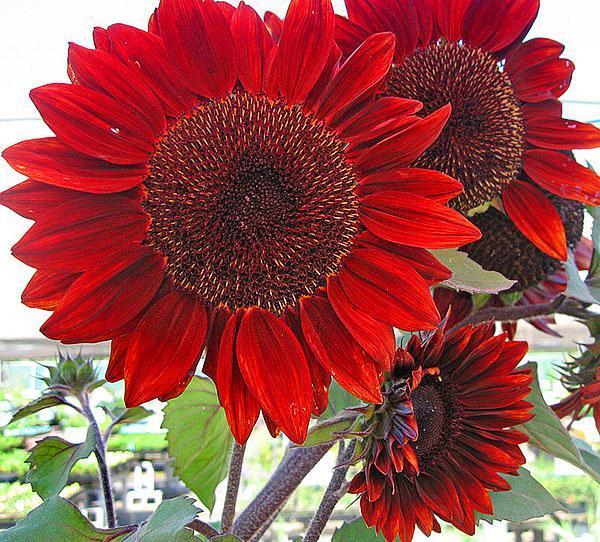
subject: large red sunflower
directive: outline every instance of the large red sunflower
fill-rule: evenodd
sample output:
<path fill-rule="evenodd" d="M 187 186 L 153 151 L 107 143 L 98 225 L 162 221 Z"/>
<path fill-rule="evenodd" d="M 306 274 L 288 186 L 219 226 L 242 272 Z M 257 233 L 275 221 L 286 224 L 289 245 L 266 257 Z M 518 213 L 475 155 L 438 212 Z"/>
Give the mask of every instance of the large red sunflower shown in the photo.
<path fill-rule="evenodd" d="M 304 441 L 310 414 L 324 410 L 331 374 L 349 391 L 366 400 L 378 401 L 381 369 L 389 368 L 395 347 L 392 325 L 407 330 L 432 329 L 440 320 L 428 288 L 450 274 L 426 249 L 460 246 L 479 237 L 478 230 L 444 203 L 462 191 L 460 184 L 443 174 L 407 166 L 435 140 L 451 112 L 447 106 L 424 118 L 416 117 L 417 102 L 394 98 L 376 100 L 376 94 L 389 71 L 395 43 L 391 33 L 370 36 L 342 63 L 334 38 L 334 14 L 329 0 L 293 0 L 276 45 L 256 12 L 242 3 L 238 8 L 211 0 L 163 0 L 151 20 L 150 33 L 120 24 L 94 31 L 96 50 L 71 45 L 68 70 L 73 84 L 53 84 L 32 90 L 31 98 L 56 137 L 21 142 L 3 152 L 7 162 L 30 179 L 2 194 L 3 203 L 36 222 L 14 249 L 15 257 L 38 269 L 22 297 L 27 305 L 54 311 L 41 329 L 46 336 L 68 343 L 113 340 L 107 379 L 124 379 L 126 405 L 175 396 L 185 388 L 206 346 L 205 372 L 213 377 L 236 439 L 245 442 L 261 410 L 273 432 L 281 428 L 294 442 Z"/>
<path fill-rule="evenodd" d="M 538 12 L 540 0 L 345 0 L 350 20 L 339 17 L 336 32 L 339 45 L 347 53 L 371 32 L 393 31 L 397 39 L 394 64 L 387 82 L 387 95 L 417 99 L 424 103 L 423 113 L 427 113 L 448 102 L 452 104 L 452 114 L 440 138 L 414 162 L 423 167 L 434 167 L 461 181 L 466 191 L 452 203 L 464 214 L 492 200 L 536 246 L 553 258 L 567 260 L 565 233 L 557 210 L 542 189 L 558 196 L 591 205 L 600 205 L 600 178 L 593 172 L 577 163 L 568 150 L 600 147 L 600 130 L 589 124 L 562 118 L 562 106 L 558 99 L 569 87 L 574 67 L 573 63 L 561 57 L 564 46 L 553 40 L 539 38 L 523 41 Z"/>
<path fill-rule="evenodd" d="M 475 529 L 475 512 L 490 514 L 494 511 L 488 492 L 510 490 L 510 483 L 498 473 L 515 475 L 525 459 L 518 445 L 528 439 L 513 427 L 532 419 L 531 405 L 523 399 L 529 394 L 532 377 L 530 371 L 515 369 L 527 351 L 527 343 L 507 341 L 505 335 L 493 336 L 493 322 L 473 327 L 464 327 L 449 335 L 438 329 L 426 342 L 413 335 L 406 348 L 397 350 L 392 371 L 383 386 L 383 401 L 365 423 L 364 468 L 351 482 L 349 492 L 359 494 L 362 514 L 367 524 L 382 532 L 387 541 L 392 542 L 399 536 L 402 542 L 411 542 L 416 525 L 426 535 L 440 531 L 439 518 L 472 535 Z"/>

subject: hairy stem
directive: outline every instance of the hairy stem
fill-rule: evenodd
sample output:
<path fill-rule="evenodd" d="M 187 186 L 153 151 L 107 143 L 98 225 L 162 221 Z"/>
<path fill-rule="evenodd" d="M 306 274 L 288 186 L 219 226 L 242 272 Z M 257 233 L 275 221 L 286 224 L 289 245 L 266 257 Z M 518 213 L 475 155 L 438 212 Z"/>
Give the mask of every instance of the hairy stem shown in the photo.
<path fill-rule="evenodd" d="M 342 441 L 340 441 L 340 448 L 338 458 L 338 462 L 328 487 L 318 508 L 310 523 L 304 538 L 304 542 L 318 542 L 319 539 L 335 507 L 339 501 L 346 492 L 348 487 L 346 480 L 346 476 L 350 466 L 349 462 L 354 454 L 355 442 L 354 439 L 345 449 Z"/>
<path fill-rule="evenodd" d="M 234 443 L 231 456 L 226 495 L 222 516 L 221 527 L 223 533 L 230 533 L 235 515 L 236 505 L 240 483 L 244 455 L 245 449 L 245 445 L 241 445 Z"/>
<path fill-rule="evenodd" d="M 266 523 L 270 524 L 276 517 L 275 512 L 283 506 L 296 488 L 310 471 L 323 457 L 334 443 L 329 443 L 318 446 L 290 448 L 268 482 L 245 510 L 240 515 L 233 525 L 233 533 L 245 541 L 252 539 Z"/>
<path fill-rule="evenodd" d="M 189 528 L 209 538 L 209 539 L 214 537 L 219 536 L 219 532 L 210 525 L 198 519 L 196 519 L 187 525 L 188 529 Z"/>
<path fill-rule="evenodd" d="M 114 528 L 117 524 L 114 503 L 114 499 L 112 489 L 108 464 L 106 458 L 106 444 L 101 432 L 98 424 L 89 404 L 89 400 L 87 395 L 83 395 L 79 397 L 82 408 L 84 414 L 88 420 L 94 437 L 95 443 L 94 452 L 97 460 L 103 494 L 104 498 L 108 528 Z"/>

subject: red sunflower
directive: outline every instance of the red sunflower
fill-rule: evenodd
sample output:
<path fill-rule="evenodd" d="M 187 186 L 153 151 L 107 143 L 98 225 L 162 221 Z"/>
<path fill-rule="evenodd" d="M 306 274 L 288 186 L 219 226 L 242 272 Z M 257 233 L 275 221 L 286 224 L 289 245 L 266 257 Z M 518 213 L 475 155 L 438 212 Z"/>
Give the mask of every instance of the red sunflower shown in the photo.
<path fill-rule="evenodd" d="M 573 63 L 561 57 L 564 46 L 553 40 L 539 38 L 523 41 L 538 12 L 540 0 L 345 0 L 350 20 L 339 17 L 335 32 L 339 44 L 346 54 L 371 32 L 392 31 L 397 39 L 394 63 L 387 82 L 386 93 L 390 96 L 401 96 L 423 101 L 425 114 L 448 102 L 452 104 L 452 115 L 436 143 L 414 162 L 421 167 L 433 167 L 461 181 L 466 190 L 452 204 L 465 213 L 497 198 L 497 205 L 532 243 L 554 259 L 567 260 L 567 250 L 564 230 L 557 210 L 544 191 L 589 205 L 600 205 L 600 178 L 593 172 L 577 163 L 568 150 L 600 147 L 600 130 L 592 125 L 562 118 L 562 106 L 558 99 L 569 87 L 574 67 Z"/>
<path fill-rule="evenodd" d="M 406 348 L 397 351 L 389 378 L 383 385 L 383 401 L 368 420 L 363 455 L 366 464 L 350 483 L 350 493 L 361 494 L 360 504 L 363 518 L 390 542 L 398 536 L 402 542 L 411 542 L 416 525 L 426 535 L 440 531 L 439 518 L 472 535 L 475 529 L 475 512 L 489 514 L 493 512 L 489 492 L 510 490 L 510 483 L 498 473 L 515 475 L 525 460 L 519 446 L 528 439 L 513 427 L 532 419 L 531 405 L 523 399 L 529 394 L 532 377 L 530 371 L 515 369 L 527 351 L 527 343 L 506 341 L 506 335 L 493 336 L 493 323 L 464 327 L 447 336 L 441 329 L 424 341 L 413 335 Z"/>
<path fill-rule="evenodd" d="M 380 371 L 389 368 L 395 346 L 392 325 L 406 330 L 433 329 L 440 319 L 428 288 L 450 274 L 426 249 L 458 246 L 479 238 L 478 230 L 444 203 L 462 191 L 460 184 L 441 173 L 407 166 L 436 139 L 451 111 L 447 106 L 424 118 L 416 117 L 417 102 L 394 98 L 375 100 L 393 58 L 394 36 L 388 33 L 369 36 L 343 64 L 334 41 L 334 14 L 329 0 L 293 0 L 276 45 L 256 11 L 242 3 L 238 8 L 211 0 L 163 0 L 152 18 L 149 33 L 121 24 L 94 31 L 95 50 L 71 45 L 68 70 L 74 84 L 50 84 L 32 91 L 31 98 L 56 137 L 22 142 L 4 151 L 5 160 L 30 179 L 2 194 L 3 203 L 36 222 L 13 250 L 15 257 L 38 269 L 22 297 L 27 305 L 54 311 L 41 330 L 46 336 L 68 343 L 113 340 L 107 379 L 125 379 L 125 402 L 129 406 L 182 393 L 206 347 L 205 372 L 213 378 L 236 440 L 245 442 L 261 410 L 273 433 L 280 428 L 296 443 L 304 440 L 310 415 L 324 410 L 331 376 L 352 393 L 368 401 L 380 400 Z"/>

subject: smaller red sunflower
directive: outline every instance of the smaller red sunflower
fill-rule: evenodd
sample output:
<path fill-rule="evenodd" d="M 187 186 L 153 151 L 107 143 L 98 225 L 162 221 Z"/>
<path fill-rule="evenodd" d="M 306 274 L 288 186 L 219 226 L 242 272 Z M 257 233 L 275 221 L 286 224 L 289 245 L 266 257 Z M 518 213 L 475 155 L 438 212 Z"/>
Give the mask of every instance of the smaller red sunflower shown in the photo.
<path fill-rule="evenodd" d="M 527 351 L 527 343 L 506 340 L 506 335 L 493 336 L 493 323 L 486 323 L 475 327 L 467 326 L 447 335 L 440 329 L 424 341 L 414 334 L 405 349 L 396 351 L 395 364 L 382 389 L 384 400 L 369 420 L 364 449 L 365 466 L 350 483 L 350 493 L 361 494 L 361 511 L 366 523 L 382 533 L 388 542 L 393 542 L 398 535 L 402 542 L 411 542 L 416 525 L 426 535 L 440 531 L 439 518 L 472 535 L 475 529 L 475 512 L 493 514 L 489 491 L 507 491 L 512 486 L 498 473 L 515 475 L 525 460 L 519 446 L 528 439 L 513 427 L 532 419 L 531 406 L 525 399 L 529 392 L 532 376 L 529 370 L 516 368 Z"/>
<path fill-rule="evenodd" d="M 345 0 L 349 18 L 337 17 L 336 40 L 346 54 L 371 32 L 391 31 L 397 38 L 394 64 L 387 82 L 386 94 L 423 101 L 423 115 L 447 102 L 452 103 L 452 114 L 436 143 L 417 159 L 419 166 L 435 168 L 461 181 L 466 191 L 452 202 L 463 214 L 494 199 L 502 205 L 508 217 L 524 235 L 541 250 L 555 259 L 566 260 L 567 248 L 559 213 L 544 191 L 589 205 L 600 205 L 600 178 L 592 171 L 576 162 L 571 153 L 572 149 L 588 149 L 600 146 L 600 130 L 592 125 L 563 117 L 559 98 L 568 90 L 575 64 L 561 56 L 565 46 L 551 39 L 539 38 L 523 41 L 538 14 L 540 0 Z"/>

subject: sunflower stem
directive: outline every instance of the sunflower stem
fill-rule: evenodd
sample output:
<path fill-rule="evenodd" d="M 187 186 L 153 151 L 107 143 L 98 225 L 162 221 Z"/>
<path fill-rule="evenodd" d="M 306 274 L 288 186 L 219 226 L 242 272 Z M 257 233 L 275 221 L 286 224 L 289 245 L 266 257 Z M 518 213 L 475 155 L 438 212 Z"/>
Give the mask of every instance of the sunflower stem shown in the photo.
<path fill-rule="evenodd" d="M 192 522 L 187 525 L 187 527 L 209 538 L 213 538 L 214 537 L 219 536 L 219 532 L 210 525 L 198 519 L 194 519 Z"/>
<path fill-rule="evenodd" d="M 265 525 L 270 525 L 277 516 L 277 510 L 281 508 L 305 477 L 324 456 L 334 443 L 328 443 L 319 446 L 294 448 L 288 450 L 283 459 L 267 483 L 250 504 L 240 515 L 234 523 L 232 533 L 245 541 L 252 539 Z"/>
<path fill-rule="evenodd" d="M 495 320 L 500 322 L 507 321 L 516 321 L 525 318 L 530 318 L 548 315 L 561 311 L 562 304 L 566 304 L 564 295 L 560 295 L 551 302 L 542 304 L 486 308 L 473 313 L 447 331 L 447 333 L 451 333 L 455 331 L 459 328 L 470 324 L 472 325 L 487 321 Z M 565 314 L 571 314 L 571 311 Z M 567 305 L 564 309 L 567 310 Z"/>
<path fill-rule="evenodd" d="M 344 448 L 344 442 L 340 440 L 339 451 L 337 465 L 328 487 L 318 508 L 310 523 L 304 538 L 304 542 L 317 542 L 337 504 L 347 491 L 348 485 L 346 481 L 346 477 L 355 448 L 355 440 L 353 440 Z"/>
<path fill-rule="evenodd" d="M 236 442 L 233 446 L 229 471 L 227 488 L 221 523 L 221 528 L 223 533 L 230 533 L 235 515 L 236 504 L 239 490 L 243 462 L 245 450 L 245 445 L 241 445 Z"/>
<path fill-rule="evenodd" d="M 108 464 L 106 458 L 106 444 L 96 419 L 92 411 L 89 402 L 88 394 L 81 394 L 79 397 L 83 412 L 91 427 L 95 442 L 94 452 L 97 460 L 104 500 L 107 518 L 107 524 L 109 528 L 113 528 L 117 526 L 113 495 Z"/>

